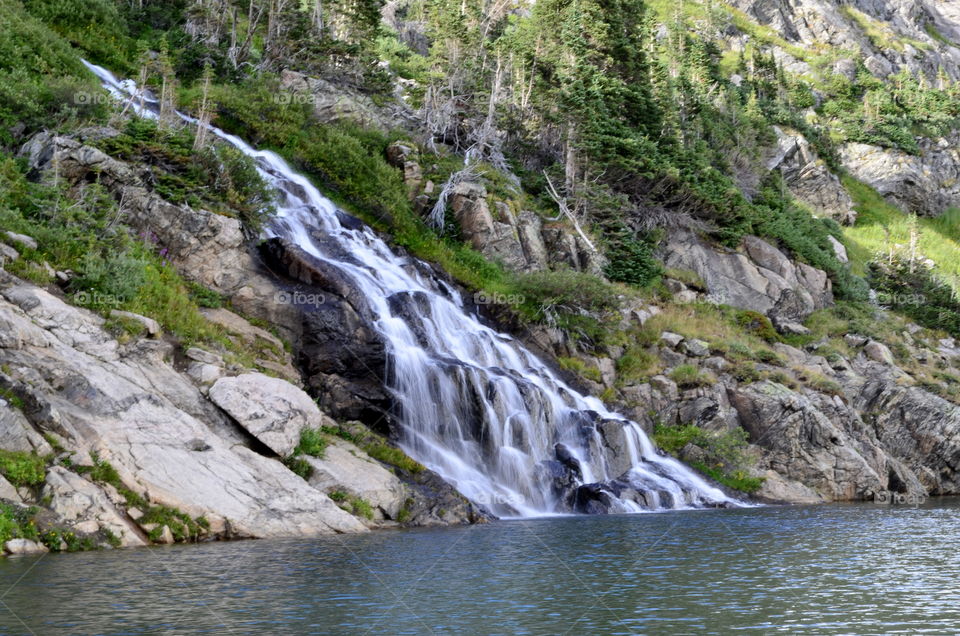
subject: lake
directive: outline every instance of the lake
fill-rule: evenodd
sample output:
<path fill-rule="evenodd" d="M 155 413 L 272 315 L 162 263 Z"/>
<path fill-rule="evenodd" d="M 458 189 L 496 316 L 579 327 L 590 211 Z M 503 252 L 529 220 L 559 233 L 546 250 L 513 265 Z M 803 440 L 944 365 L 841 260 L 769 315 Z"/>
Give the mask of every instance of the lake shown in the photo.
<path fill-rule="evenodd" d="M 311 540 L 234 542 L 0 559 L 0 631 L 4 634 L 144 634 L 169 633 L 267 634 L 560 634 L 841 633 L 953 633 L 960 630 L 960 501 L 936 500 L 918 507 L 864 504 L 683 511 L 619 516 L 565 517 L 497 522 L 474 527 L 388 531 Z"/>

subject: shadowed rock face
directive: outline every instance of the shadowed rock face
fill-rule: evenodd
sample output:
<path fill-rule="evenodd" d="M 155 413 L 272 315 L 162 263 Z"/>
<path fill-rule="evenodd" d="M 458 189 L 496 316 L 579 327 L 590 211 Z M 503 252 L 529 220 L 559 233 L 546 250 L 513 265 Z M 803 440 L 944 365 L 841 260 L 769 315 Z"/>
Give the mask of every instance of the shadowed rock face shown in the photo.
<path fill-rule="evenodd" d="M 298 361 L 305 374 L 307 386 L 318 396 L 320 403 L 333 417 L 343 420 L 358 420 L 381 432 L 390 433 L 394 404 L 384 384 L 387 376 L 386 346 L 373 329 L 369 328 L 363 300 L 357 297 L 357 291 L 339 270 L 324 263 L 283 239 L 271 239 L 261 246 L 261 255 L 272 270 L 287 278 L 286 293 L 292 298 L 312 298 L 320 302 L 305 302 L 298 306 L 300 323 L 298 330 L 301 336 L 297 346 Z"/>

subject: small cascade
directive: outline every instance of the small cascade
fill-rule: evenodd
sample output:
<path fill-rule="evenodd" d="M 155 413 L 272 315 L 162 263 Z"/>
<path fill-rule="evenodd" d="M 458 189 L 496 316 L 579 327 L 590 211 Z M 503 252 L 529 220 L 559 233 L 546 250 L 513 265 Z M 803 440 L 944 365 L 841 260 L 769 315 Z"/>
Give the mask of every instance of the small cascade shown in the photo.
<path fill-rule="evenodd" d="M 499 516 L 533 516 L 572 512 L 633 512 L 669 508 L 733 505 L 737 503 L 676 460 L 659 454 L 638 424 L 606 409 L 598 399 L 578 393 L 559 379 L 549 367 L 512 338 L 487 327 L 466 310 L 459 292 L 420 273 L 427 268 L 410 267 L 410 258 L 397 256 L 370 228 L 357 223 L 346 224 L 334 204 L 274 152 L 254 149 L 237 137 L 211 126 L 209 131 L 254 159 L 262 177 L 279 192 L 278 211 L 264 233 L 288 240 L 327 266 L 336 268 L 358 293 L 374 328 L 386 343 L 390 374 L 387 386 L 397 403 L 401 449 L 455 486 L 463 495 Z M 119 80 L 103 68 L 87 63 L 107 89 L 143 116 L 155 117 L 157 103 L 128 80 Z"/>

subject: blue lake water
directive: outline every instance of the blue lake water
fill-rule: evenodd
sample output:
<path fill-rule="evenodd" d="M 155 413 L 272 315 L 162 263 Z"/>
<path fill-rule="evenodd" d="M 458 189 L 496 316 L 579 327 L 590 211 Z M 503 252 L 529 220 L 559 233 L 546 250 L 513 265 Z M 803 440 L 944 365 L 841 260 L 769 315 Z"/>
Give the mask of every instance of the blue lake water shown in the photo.
<path fill-rule="evenodd" d="M 144 634 L 167 633 L 266 634 L 570 634 L 806 633 L 815 634 L 960 633 L 960 501 L 937 500 L 919 507 L 866 504 L 671 512 L 628 516 L 574 517 L 498 522 L 474 527 L 388 531 L 304 541 L 252 541 L 0 559 L 0 634 Z"/>

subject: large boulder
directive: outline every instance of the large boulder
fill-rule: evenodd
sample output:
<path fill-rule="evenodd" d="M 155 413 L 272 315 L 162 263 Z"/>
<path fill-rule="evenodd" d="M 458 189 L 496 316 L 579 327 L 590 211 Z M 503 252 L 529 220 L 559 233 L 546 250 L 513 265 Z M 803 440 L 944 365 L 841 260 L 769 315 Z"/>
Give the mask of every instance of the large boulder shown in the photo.
<path fill-rule="evenodd" d="M 460 226 L 463 238 L 478 251 L 489 258 L 502 262 L 507 268 L 518 271 L 527 268 L 526 257 L 515 226 L 516 220 L 507 206 L 497 207 L 498 217 L 496 221 L 490 209 L 485 188 L 480 182 L 464 181 L 455 186 L 450 197 L 450 206 Z"/>
<path fill-rule="evenodd" d="M 769 317 L 780 328 L 801 322 L 814 311 L 833 304 L 832 284 L 826 273 L 803 263 L 796 263 L 780 250 L 762 239 L 751 236 L 744 237 L 741 251 L 726 250 L 708 244 L 691 233 L 677 232 L 670 239 L 663 250 L 663 258 L 667 267 L 693 271 L 703 280 L 707 288 L 710 300 L 740 308 L 761 312 Z"/>
<path fill-rule="evenodd" d="M 419 154 L 417 149 L 411 144 L 398 141 L 393 143 L 387 148 L 386 153 L 387 159 L 390 164 L 402 170 L 405 184 L 407 185 L 409 192 L 413 195 L 417 193 L 422 185 L 423 175 L 419 160 Z"/>
<path fill-rule="evenodd" d="M 342 83 L 336 84 L 325 79 L 310 77 L 294 71 L 284 69 L 280 75 L 280 87 L 282 92 L 278 99 L 286 98 L 291 102 L 309 104 L 317 118 L 323 123 L 349 123 L 376 128 L 386 131 L 404 127 L 414 116 L 402 103 L 393 103 L 383 106 L 376 104 L 369 96 Z"/>
<path fill-rule="evenodd" d="M 14 555 L 23 555 L 42 554 L 48 552 L 48 548 L 42 544 L 31 540 L 20 538 L 7 540 L 3 545 L 3 549 L 7 554 Z"/>
<path fill-rule="evenodd" d="M 329 494 L 335 491 L 343 492 L 351 496 L 362 498 L 374 507 L 376 516 L 389 519 L 397 519 L 407 496 L 405 487 L 397 476 L 372 459 L 364 452 L 352 444 L 343 440 L 333 439 L 326 448 L 322 458 L 310 457 L 306 458 L 312 469 L 308 482 L 314 487 Z"/>
<path fill-rule="evenodd" d="M 323 422 L 321 412 L 309 395 L 287 381 L 257 373 L 249 373 L 238 376 L 221 378 L 209 390 L 209 398 L 227 413 L 248 432 L 281 457 L 290 456 L 298 444 L 302 430 L 306 428 L 319 428 Z"/>
<path fill-rule="evenodd" d="M 177 509 L 191 516 L 225 520 L 219 536 L 232 537 L 310 536 L 335 532 L 361 532 L 366 527 L 278 461 L 251 451 L 234 423 L 205 398 L 189 379 L 171 366 L 169 352 L 162 352 L 163 343 L 147 340 L 121 347 L 102 329 L 103 319 L 88 311 L 70 306 L 38 288 L 1 279 L 0 322 L 14 338 L 7 338 L 0 350 L 0 364 L 4 369 L 4 383 L 23 399 L 23 415 L 35 431 L 55 436 L 61 445 L 80 459 L 95 454 L 115 467 L 124 487 L 156 504 Z M 51 469 L 47 485 L 50 501 L 75 526 L 92 530 L 93 526 L 124 529 L 110 511 L 113 503 L 100 487 L 59 467 Z M 30 435 L 18 436 L 32 444 Z"/>

